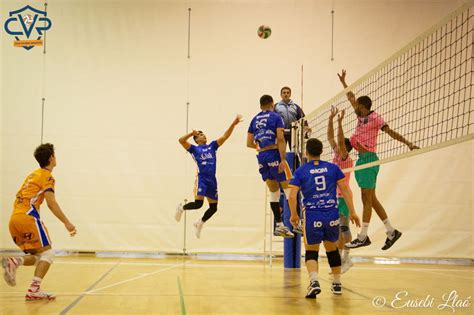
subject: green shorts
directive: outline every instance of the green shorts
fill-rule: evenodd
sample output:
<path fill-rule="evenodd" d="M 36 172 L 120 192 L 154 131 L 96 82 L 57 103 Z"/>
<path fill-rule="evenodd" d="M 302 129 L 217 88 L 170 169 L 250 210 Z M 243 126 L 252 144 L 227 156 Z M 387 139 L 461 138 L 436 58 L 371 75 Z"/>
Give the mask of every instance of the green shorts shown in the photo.
<path fill-rule="evenodd" d="M 344 198 L 343 197 L 339 197 L 341 198 L 338 198 L 338 204 L 339 214 L 340 216 L 344 216 L 349 217 L 349 210 Z"/>
<path fill-rule="evenodd" d="M 377 176 L 379 171 L 380 166 L 374 166 L 360 170 L 355 170 L 355 177 L 359 187 L 362 189 L 375 189 L 376 187 Z M 373 162 L 379 160 L 377 154 L 373 152 L 367 152 L 363 153 L 359 153 L 359 157 L 355 165 L 358 166 Z"/>

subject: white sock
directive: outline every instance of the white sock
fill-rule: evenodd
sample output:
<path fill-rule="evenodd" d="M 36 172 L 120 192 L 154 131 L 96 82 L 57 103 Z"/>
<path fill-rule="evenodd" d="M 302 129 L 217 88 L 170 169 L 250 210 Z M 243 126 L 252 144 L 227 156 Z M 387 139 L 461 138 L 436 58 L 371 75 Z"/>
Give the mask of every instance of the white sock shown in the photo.
<path fill-rule="evenodd" d="M 39 290 L 41 283 L 42 279 L 38 277 L 34 276 L 32 280 L 31 287 L 30 285 L 30 290 L 33 292 L 37 292 Z"/>
<path fill-rule="evenodd" d="M 391 234 L 389 235 L 392 235 L 395 229 L 393 227 L 390 222 L 388 218 L 383 221 L 383 222 L 385 226 L 387 232 Z"/>
<path fill-rule="evenodd" d="M 278 222 L 275 224 L 279 227 L 283 227 L 284 226 L 283 222 Z"/>
<path fill-rule="evenodd" d="M 319 280 L 318 279 L 318 274 L 315 270 L 315 272 L 310 272 L 309 274 L 310 280 L 311 282 Z"/>
<path fill-rule="evenodd" d="M 333 279 L 334 277 L 333 283 L 337 283 L 339 284 L 341 283 L 340 278 L 340 274 L 333 274 Z"/>
<path fill-rule="evenodd" d="M 359 234 L 359 239 L 363 240 L 367 236 L 369 225 L 369 223 L 364 222 L 363 221 L 361 230 Z"/>
<path fill-rule="evenodd" d="M 348 249 L 344 249 L 343 252 L 342 258 L 343 260 L 347 258 L 349 256 L 350 250 Z"/>

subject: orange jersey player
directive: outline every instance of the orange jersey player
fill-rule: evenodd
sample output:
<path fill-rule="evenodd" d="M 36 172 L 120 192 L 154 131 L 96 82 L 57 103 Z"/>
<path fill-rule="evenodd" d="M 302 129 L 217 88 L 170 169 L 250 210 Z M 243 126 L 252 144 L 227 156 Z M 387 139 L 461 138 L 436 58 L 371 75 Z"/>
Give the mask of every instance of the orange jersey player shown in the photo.
<path fill-rule="evenodd" d="M 65 227 L 69 232 L 71 236 L 75 235 L 76 229 L 63 212 L 55 199 L 55 180 L 51 173 L 56 165 L 56 160 L 53 144 L 45 143 L 36 148 L 34 155 L 40 166 L 40 168 L 32 172 L 25 180 L 17 194 L 9 224 L 10 233 L 16 245 L 27 254 L 21 257 L 4 257 L 2 260 L 2 266 L 4 269 L 4 280 L 11 286 L 16 286 L 16 281 L 15 277 L 17 268 L 21 265 L 28 266 L 36 266 L 31 285 L 27 292 L 25 297 L 27 301 L 45 299 L 50 300 L 55 298 L 53 294 L 46 293 L 40 290 L 41 282 L 49 269 L 54 257 L 54 252 L 51 247 L 51 240 L 47 229 L 40 217 L 40 207 L 45 199 L 49 208 L 58 219 L 64 223 Z"/>

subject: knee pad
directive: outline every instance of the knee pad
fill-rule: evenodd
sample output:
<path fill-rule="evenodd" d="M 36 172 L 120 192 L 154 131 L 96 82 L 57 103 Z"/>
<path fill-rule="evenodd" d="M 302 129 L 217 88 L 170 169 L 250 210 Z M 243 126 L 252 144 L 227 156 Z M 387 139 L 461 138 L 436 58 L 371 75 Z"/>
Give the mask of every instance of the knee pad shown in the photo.
<path fill-rule="evenodd" d="M 212 204 L 209 204 L 210 209 L 214 211 L 217 211 L 217 205 L 219 204 L 215 203 L 210 203 Z"/>
<path fill-rule="evenodd" d="M 328 262 L 331 268 L 338 267 L 342 266 L 341 265 L 341 257 L 338 250 L 334 250 L 336 251 L 328 252 L 326 253 L 328 261 Z"/>
<path fill-rule="evenodd" d="M 316 251 L 307 250 L 305 253 L 305 262 L 309 260 L 313 260 L 318 261 L 318 257 L 319 253 L 320 252 Z"/>
<path fill-rule="evenodd" d="M 274 192 L 271 192 L 270 190 L 270 202 L 279 202 L 280 198 L 280 191 L 278 190 Z"/>
<path fill-rule="evenodd" d="M 195 206 L 199 208 L 201 208 L 204 203 L 204 200 L 195 200 Z"/>
<path fill-rule="evenodd" d="M 49 263 L 50 265 L 51 263 L 52 265 L 55 254 L 53 250 L 51 249 L 49 249 L 39 254 L 39 261 L 44 261 Z"/>

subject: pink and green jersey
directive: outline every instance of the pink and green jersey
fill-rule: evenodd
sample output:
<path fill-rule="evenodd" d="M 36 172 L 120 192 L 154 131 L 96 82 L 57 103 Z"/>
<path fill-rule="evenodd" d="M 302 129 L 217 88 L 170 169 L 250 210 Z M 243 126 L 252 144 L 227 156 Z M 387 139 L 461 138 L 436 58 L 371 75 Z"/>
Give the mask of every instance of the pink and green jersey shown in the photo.
<path fill-rule="evenodd" d="M 371 111 L 368 116 L 364 117 L 357 117 L 358 123 L 355 131 L 350 140 L 352 146 L 357 149 L 357 148 L 361 147 L 370 152 L 376 152 L 377 138 L 380 130 L 387 125 L 382 117 L 375 112 Z"/>
<path fill-rule="evenodd" d="M 349 154 L 346 159 L 347 160 L 342 160 L 342 158 L 341 158 L 336 150 L 333 150 L 334 157 L 332 162 L 337 165 L 341 168 L 341 170 L 347 169 L 353 167 L 353 161 Z M 344 181 L 349 189 L 350 191 L 350 184 L 349 186 L 351 172 L 344 173 L 344 177 L 345 175 Z M 337 198 L 341 198 L 342 196 L 340 189 L 337 186 Z"/>

